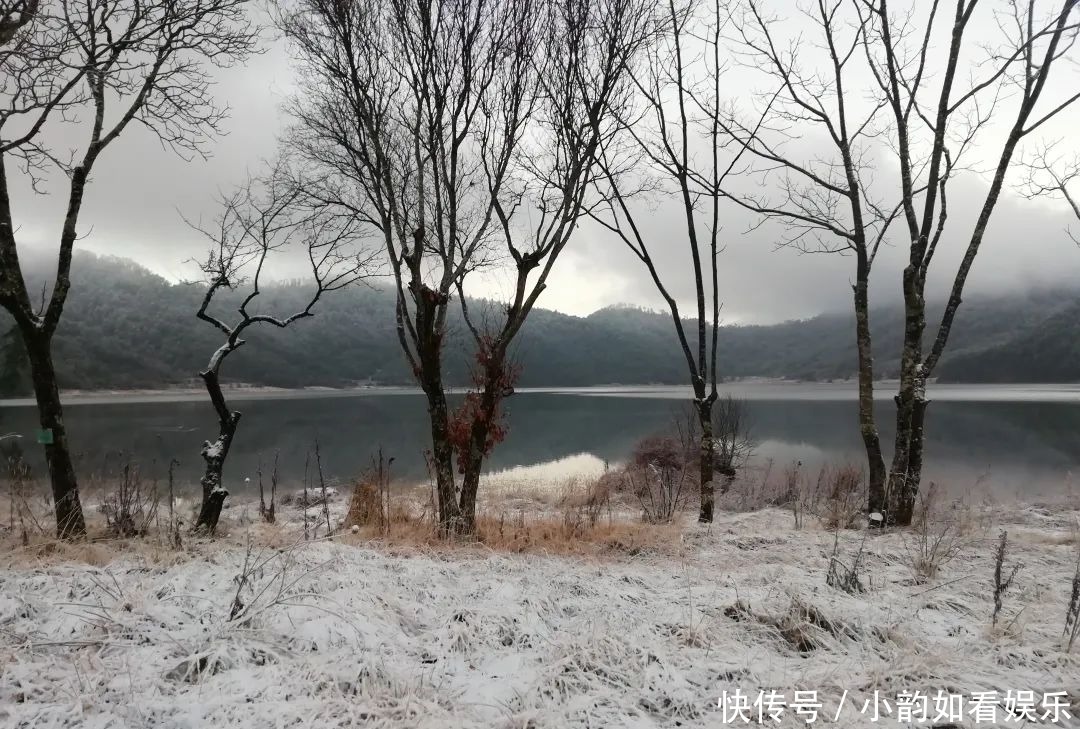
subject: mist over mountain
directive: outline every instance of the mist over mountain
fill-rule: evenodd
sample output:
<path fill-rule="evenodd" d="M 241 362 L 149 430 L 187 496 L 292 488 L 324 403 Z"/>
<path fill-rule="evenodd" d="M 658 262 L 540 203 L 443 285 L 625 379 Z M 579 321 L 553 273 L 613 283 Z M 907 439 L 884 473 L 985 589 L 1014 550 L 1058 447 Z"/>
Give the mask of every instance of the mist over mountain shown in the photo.
<path fill-rule="evenodd" d="M 192 383 L 222 340 L 219 332 L 194 317 L 203 287 L 169 282 L 128 260 L 84 253 L 76 255 L 71 295 L 53 347 L 61 384 L 65 389 L 113 389 L 165 387 Z M 246 345 L 229 358 L 223 376 L 227 382 L 285 387 L 413 384 L 394 332 L 393 292 L 385 287 L 360 286 L 325 297 L 319 304 L 314 317 L 284 329 L 252 327 Z M 538 309 L 529 317 L 515 351 L 521 366 L 520 386 L 580 386 L 610 384 L 681 384 L 686 382 L 686 365 L 667 314 L 621 306 L 602 309 L 584 318 Z M 973 297 L 962 306 L 938 374 L 945 380 L 960 382 L 1062 382 L 1080 379 L 1080 291 L 1047 290 L 995 299 Z M 760 377 L 823 380 L 855 376 L 854 324 L 851 314 L 827 314 L 774 325 L 722 326 L 720 333 L 720 370 L 726 378 Z M 903 314 L 897 306 L 873 310 L 877 378 L 896 376 Z M 0 388 L 6 395 L 29 392 L 25 361 L 11 320 L 0 321 Z M 455 386 L 468 385 L 471 356 L 459 310 L 451 317 L 446 355 L 446 379 Z M 302 281 L 265 286 L 255 308 L 284 315 L 304 306 L 309 289 Z M 51 262 L 28 260 L 27 267 L 37 289 L 45 282 Z M 240 294 L 230 292 L 214 304 L 226 316 L 238 306 Z M 479 316 L 498 304 L 476 300 L 470 307 Z"/>

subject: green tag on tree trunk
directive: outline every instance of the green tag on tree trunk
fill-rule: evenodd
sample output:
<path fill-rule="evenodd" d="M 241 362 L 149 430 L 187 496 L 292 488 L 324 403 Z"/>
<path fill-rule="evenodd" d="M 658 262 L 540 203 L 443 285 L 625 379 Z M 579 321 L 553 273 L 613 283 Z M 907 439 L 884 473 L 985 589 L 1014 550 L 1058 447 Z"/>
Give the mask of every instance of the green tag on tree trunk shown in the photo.
<path fill-rule="evenodd" d="M 50 445 L 54 443 L 53 433 L 52 429 L 47 428 L 45 429 L 41 429 L 37 431 L 37 441 L 39 444 Z"/>

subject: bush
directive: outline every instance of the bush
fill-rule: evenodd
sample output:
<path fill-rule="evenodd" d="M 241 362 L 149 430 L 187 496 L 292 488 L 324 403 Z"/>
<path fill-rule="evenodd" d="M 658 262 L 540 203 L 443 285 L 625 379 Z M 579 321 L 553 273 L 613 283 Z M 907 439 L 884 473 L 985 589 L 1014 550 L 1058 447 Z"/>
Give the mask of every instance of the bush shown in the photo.
<path fill-rule="evenodd" d="M 676 439 L 666 436 L 649 436 L 638 443 L 633 452 L 631 460 L 632 470 L 628 470 L 627 477 L 632 489 L 642 508 L 643 520 L 649 523 L 669 523 L 685 504 L 684 488 L 689 475 L 693 472 L 691 455 Z"/>
<path fill-rule="evenodd" d="M 835 467 L 823 467 L 818 478 L 818 493 L 821 498 L 815 505 L 816 515 L 826 529 L 851 529 L 858 526 L 865 511 L 868 498 L 866 486 L 861 467 L 850 464 L 843 464 Z"/>
<path fill-rule="evenodd" d="M 381 494 L 374 483 L 365 479 L 356 482 L 353 487 L 343 526 L 347 528 L 354 526 L 382 526 L 382 505 Z"/>
<path fill-rule="evenodd" d="M 115 490 L 106 495 L 100 508 L 105 517 L 108 530 L 112 536 L 124 538 L 145 535 L 156 517 L 158 502 L 156 488 L 147 493 L 143 489 L 138 466 L 128 462 L 122 469 L 120 482 Z"/>
<path fill-rule="evenodd" d="M 672 437 L 661 435 L 652 435 L 644 438 L 636 444 L 631 456 L 631 462 L 636 469 L 652 468 L 670 472 L 683 469 L 690 460 L 682 445 Z"/>
<path fill-rule="evenodd" d="M 908 558 L 908 565 L 912 572 L 916 583 L 921 584 L 927 582 L 936 576 L 941 567 L 957 556 L 964 546 L 963 531 L 961 523 L 962 509 L 954 508 L 947 511 L 943 508 L 941 492 L 935 483 L 931 483 L 928 488 L 920 490 L 910 530 L 905 536 L 904 540 Z"/>
<path fill-rule="evenodd" d="M 353 527 L 376 526 L 384 530 L 388 528 L 391 517 L 390 512 L 390 465 L 394 459 L 387 459 L 381 449 L 372 457 L 371 466 L 366 474 L 354 484 L 343 526 L 347 528 Z"/>

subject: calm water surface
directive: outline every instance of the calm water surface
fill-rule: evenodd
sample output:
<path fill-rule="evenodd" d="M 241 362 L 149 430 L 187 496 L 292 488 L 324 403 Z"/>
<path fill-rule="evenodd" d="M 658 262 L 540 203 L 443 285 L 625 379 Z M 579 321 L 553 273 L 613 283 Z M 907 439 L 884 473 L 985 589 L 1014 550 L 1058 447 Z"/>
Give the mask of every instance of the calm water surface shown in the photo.
<path fill-rule="evenodd" d="M 973 487 L 1029 495 L 1057 493 L 1070 484 L 1071 474 L 1080 464 L 1080 386 L 1009 386 L 938 386 L 931 389 L 927 425 L 926 470 L 929 479 L 961 488 Z M 377 449 L 394 458 L 393 477 L 412 483 L 426 479 L 423 450 L 427 441 L 425 402 L 420 394 L 402 389 L 257 393 L 231 396 L 234 407 L 244 413 L 225 476 L 235 491 L 242 490 L 244 477 L 254 478 L 260 458 L 266 468 L 277 452 L 283 481 L 300 482 L 307 454 L 317 440 L 329 478 L 346 480 L 364 471 Z M 509 436 L 490 459 L 490 470 L 525 479 L 547 480 L 594 473 L 624 460 L 638 438 L 665 428 L 690 395 L 684 388 L 610 387 L 604 388 L 525 390 L 508 400 Z M 139 462 L 144 472 L 162 473 L 171 457 L 180 460 L 180 480 L 193 484 L 202 472 L 199 450 L 204 439 L 216 436 L 216 421 L 204 395 L 161 395 L 67 397 L 66 418 L 82 475 L 115 471 L 118 463 L 130 456 Z M 861 447 L 856 428 L 855 389 L 847 384 L 741 383 L 725 387 L 725 391 L 746 400 L 759 468 L 771 459 L 777 469 L 797 460 L 812 467 L 825 462 L 850 460 L 861 464 Z M 23 449 L 38 469 L 44 468 L 34 439 L 36 413 L 30 402 L 0 400 L 0 433 L 23 433 Z M 881 385 L 877 404 L 884 445 L 891 445 L 892 386 Z"/>

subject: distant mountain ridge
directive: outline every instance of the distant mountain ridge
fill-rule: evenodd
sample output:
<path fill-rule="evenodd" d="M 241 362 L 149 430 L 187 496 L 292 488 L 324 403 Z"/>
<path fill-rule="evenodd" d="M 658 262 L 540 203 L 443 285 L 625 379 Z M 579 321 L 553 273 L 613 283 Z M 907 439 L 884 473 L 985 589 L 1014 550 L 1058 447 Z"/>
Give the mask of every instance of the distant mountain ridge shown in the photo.
<path fill-rule="evenodd" d="M 72 291 L 53 347 L 62 387 L 69 389 L 153 388 L 191 383 L 221 341 L 218 332 L 195 318 L 201 287 L 171 283 L 128 260 L 81 253 L 74 259 Z M 388 288 L 359 286 L 324 298 L 314 317 L 286 329 L 252 329 L 246 346 L 231 357 L 223 374 L 226 381 L 285 387 L 413 384 L 394 331 L 394 296 Z M 681 384 L 687 381 L 686 366 L 668 314 L 615 305 L 581 318 L 539 308 L 529 317 L 516 348 L 523 386 L 580 386 L 610 384 Z M 1080 381 L 1080 290 L 1060 290 L 994 298 L 971 298 L 962 306 L 937 375 L 953 382 L 1027 382 Z M 847 379 L 855 375 L 854 318 L 849 314 L 826 314 L 773 325 L 723 326 L 720 331 L 720 370 L 726 378 L 764 377 L 809 380 Z M 873 310 L 877 378 L 896 376 L 903 316 L 898 306 Z M 29 391 L 24 358 L 9 318 L 0 313 L 0 392 L 17 395 Z M 450 319 L 446 358 L 447 381 L 454 385 L 467 385 L 470 358 L 460 312 L 455 308 Z M 279 314 L 301 307 L 309 290 L 300 282 L 265 286 L 260 304 Z M 52 264 L 43 262 L 29 274 L 40 287 Z M 239 299 L 233 294 L 215 304 L 223 313 L 236 308 Z M 478 301 L 470 304 L 477 314 L 497 303 Z"/>

